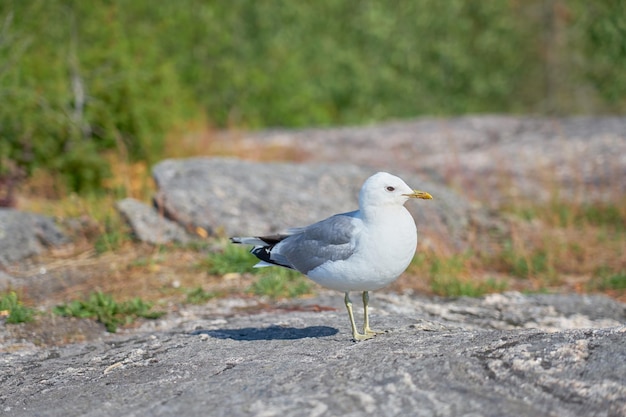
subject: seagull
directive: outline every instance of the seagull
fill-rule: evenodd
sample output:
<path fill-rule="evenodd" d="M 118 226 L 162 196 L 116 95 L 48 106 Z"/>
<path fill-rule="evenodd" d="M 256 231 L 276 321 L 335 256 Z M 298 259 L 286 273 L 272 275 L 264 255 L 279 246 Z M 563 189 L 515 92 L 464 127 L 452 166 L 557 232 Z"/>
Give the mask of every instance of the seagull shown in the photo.
<path fill-rule="evenodd" d="M 417 229 L 413 218 L 403 204 L 410 199 L 433 199 L 429 193 L 412 189 L 400 178 L 385 172 L 378 172 L 365 181 L 359 193 L 359 210 L 335 215 L 308 226 L 288 229 L 285 233 L 267 236 L 245 237 L 230 237 L 234 244 L 254 245 L 251 251 L 260 261 L 254 267 L 278 266 L 297 270 L 322 286 L 345 293 L 344 301 L 349 317 L 353 339 L 357 341 L 369 339 L 382 332 L 370 329 L 368 312 L 369 292 L 380 289 L 394 282 L 406 269 L 414 256 L 417 245 Z M 359 333 L 356 326 L 349 291 L 362 291 L 364 315 L 363 333 Z"/>

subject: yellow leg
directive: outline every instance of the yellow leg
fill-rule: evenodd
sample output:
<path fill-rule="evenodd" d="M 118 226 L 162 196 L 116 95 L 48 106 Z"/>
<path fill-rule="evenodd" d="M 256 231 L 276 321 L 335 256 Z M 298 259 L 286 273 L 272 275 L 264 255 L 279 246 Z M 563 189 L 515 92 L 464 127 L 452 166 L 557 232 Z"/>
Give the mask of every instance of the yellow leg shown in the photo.
<path fill-rule="evenodd" d="M 368 291 L 364 291 L 362 295 L 364 312 L 364 329 L 363 331 L 365 335 L 370 335 L 370 337 L 377 334 L 381 334 L 385 332 L 379 331 L 375 331 L 370 328 L 369 323 L 369 315 L 368 311 L 369 297 Z"/>
<path fill-rule="evenodd" d="M 374 336 L 372 334 L 360 334 L 357 330 L 356 326 L 352 307 L 352 303 L 349 297 L 349 293 L 346 291 L 344 300 L 346 308 L 347 308 L 351 325 L 353 338 L 355 341 L 359 341 L 368 339 Z"/>

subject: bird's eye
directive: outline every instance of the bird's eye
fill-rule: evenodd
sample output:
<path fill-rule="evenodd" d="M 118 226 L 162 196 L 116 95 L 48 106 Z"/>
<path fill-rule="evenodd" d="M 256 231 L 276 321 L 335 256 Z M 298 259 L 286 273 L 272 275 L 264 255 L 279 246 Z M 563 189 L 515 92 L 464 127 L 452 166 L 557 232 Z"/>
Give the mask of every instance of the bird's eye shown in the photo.
<path fill-rule="evenodd" d="M 386 189 L 387 191 L 391 192 L 395 191 L 395 188 L 392 186 L 387 186 Z"/>

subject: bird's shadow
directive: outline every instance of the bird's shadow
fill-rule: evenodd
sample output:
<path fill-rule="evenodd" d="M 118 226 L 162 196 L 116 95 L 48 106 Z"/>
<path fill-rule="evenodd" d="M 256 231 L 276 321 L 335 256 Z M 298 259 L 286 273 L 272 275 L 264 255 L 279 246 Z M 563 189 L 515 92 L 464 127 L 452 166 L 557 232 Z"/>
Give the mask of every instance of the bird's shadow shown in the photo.
<path fill-rule="evenodd" d="M 316 338 L 332 336 L 338 333 L 337 329 L 326 326 L 311 326 L 303 328 L 299 328 L 278 326 L 270 326 L 268 327 L 258 328 L 254 327 L 230 329 L 198 330 L 191 333 L 194 335 L 205 334 L 218 339 L 229 339 L 241 341 L 268 340 L 290 340 L 308 338 Z"/>

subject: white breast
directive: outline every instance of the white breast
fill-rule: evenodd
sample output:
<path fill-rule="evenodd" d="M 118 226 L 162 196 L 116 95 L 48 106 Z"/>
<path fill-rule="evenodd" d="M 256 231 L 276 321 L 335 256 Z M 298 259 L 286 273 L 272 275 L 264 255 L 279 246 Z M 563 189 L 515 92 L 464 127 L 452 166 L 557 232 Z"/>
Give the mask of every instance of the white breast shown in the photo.
<path fill-rule="evenodd" d="M 365 226 L 355 237 L 355 253 L 346 260 L 331 262 L 327 262 L 312 270 L 306 275 L 324 287 L 341 291 L 372 291 L 385 287 L 397 279 L 408 266 L 414 256 L 417 244 L 417 233 L 414 220 L 407 210 L 403 206 L 389 208 L 375 216 L 363 220 Z"/>

